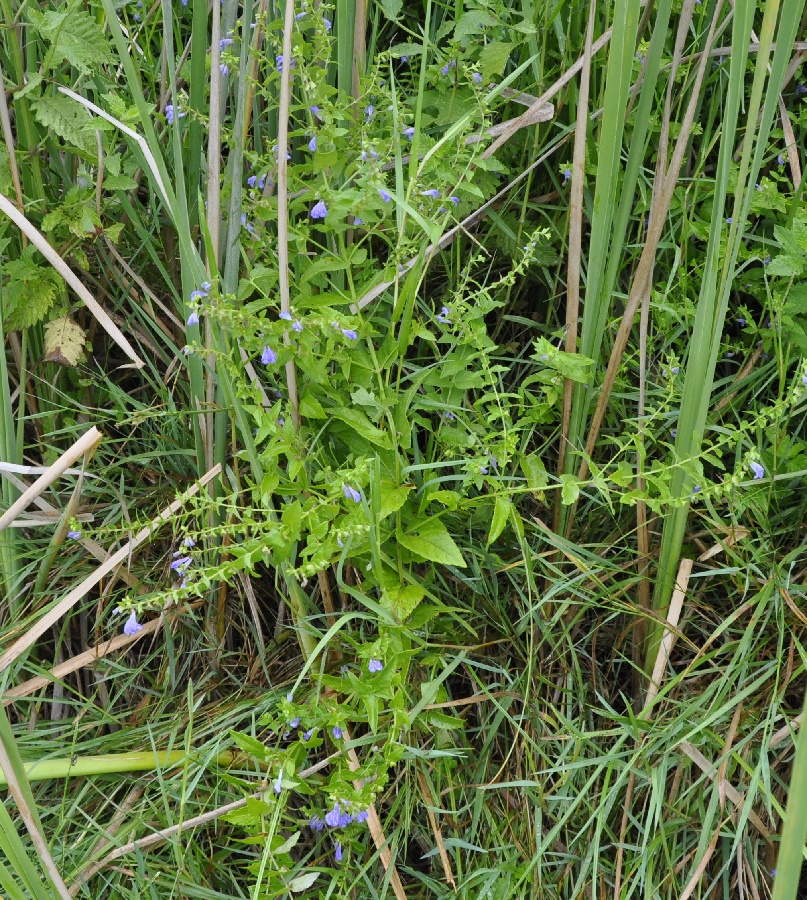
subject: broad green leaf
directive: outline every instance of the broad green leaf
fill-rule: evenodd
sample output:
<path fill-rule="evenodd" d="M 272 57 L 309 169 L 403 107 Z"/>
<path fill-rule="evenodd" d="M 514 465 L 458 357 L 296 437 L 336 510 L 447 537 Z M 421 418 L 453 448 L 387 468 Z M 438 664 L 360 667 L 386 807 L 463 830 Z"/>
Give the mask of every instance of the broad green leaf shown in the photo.
<path fill-rule="evenodd" d="M 301 836 L 301 832 L 297 831 L 272 851 L 277 854 L 282 854 L 289 853 L 296 845 L 300 839 Z"/>
<path fill-rule="evenodd" d="M 311 887 L 319 876 L 321 872 L 308 872 L 293 879 L 289 884 L 289 890 L 293 892 L 301 892 Z"/>
<path fill-rule="evenodd" d="M 419 585 L 408 585 L 403 587 L 399 586 L 387 588 L 385 606 L 389 607 L 400 622 L 405 622 L 417 608 L 425 596 L 425 589 Z"/>
<path fill-rule="evenodd" d="M 454 30 L 454 36 L 455 40 L 459 40 L 464 37 L 468 36 L 481 37 L 480 33 L 484 27 L 490 26 L 494 26 L 498 23 L 495 18 L 487 12 L 477 10 L 464 13 L 458 21 Z"/>
<path fill-rule="evenodd" d="M 487 542 L 487 548 L 499 537 L 507 523 L 511 505 L 510 498 L 499 495 L 496 497 L 493 516 Z"/>
<path fill-rule="evenodd" d="M 41 321 L 46 315 L 57 298 L 62 281 L 50 266 L 41 266 L 33 260 L 35 250 L 29 245 L 19 259 L 8 261 L 4 267 L 8 280 L 4 286 L 4 304 L 6 312 L 7 326 L 13 330 L 23 329 Z"/>
<path fill-rule="evenodd" d="M 408 485 L 396 486 L 392 481 L 384 480 L 381 485 L 380 516 L 382 519 L 401 508 L 404 504 L 410 491 L 414 488 L 414 485 Z"/>
<path fill-rule="evenodd" d="M 466 564 L 459 549 L 443 523 L 438 518 L 430 518 L 414 524 L 409 532 L 398 531 L 397 536 L 398 540 L 403 546 L 425 559 L 433 562 L 465 568 Z"/>
<path fill-rule="evenodd" d="M 403 0 L 378 0 L 385 16 L 392 20 L 397 20 L 400 15 L 401 10 L 403 6 Z"/>
<path fill-rule="evenodd" d="M 93 67 L 114 63 L 114 58 L 110 45 L 91 15 L 74 3 L 71 10 L 64 12 L 50 11 L 36 17 L 35 26 L 42 37 L 50 44 L 48 58 L 53 68 L 65 61 L 86 75 L 91 73 Z"/>
<path fill-rule="evenodd" d="M 542 501 L 544 500 L 544 490 L 548 485 L 548 475 L 544 464 L 540 456 L 536 452 L 525 456 L 521 460 L 521 467 L 531 491 L 536 498 Z"/>
<path fill-rule="evenodd" d="M 580 486 L 574 475 L 565 473 L 561 475 L 562 488 L 561 492 L 562 504 L 567 505 L 574 503 L 577 499 L 580 493 Z"/>
<path fill-rule="evenodd" d="M 385 432 L 375 426 L 364 413 L 354 409 L 344 408 L 330 409 L 330 415 L 351 427 L 356 433 L 369 442 L 384 449 L 389 449 L 390 444 L 388 436 Z"/>
<path fill-rule="evenodd" d="M 515 45 L 512 43 L 495 41 L 485 46 L 479 56 L 479 66 L 483 77 L 486 81 L 495 75 L 501 75 L 506 65 L 511 51 Z"/>
<path fill-rule="evenodd" d="M 90 116 L 80 104 L 62 95 L 40 97 L 31 101 L 31 106 L 38 121 L 47 129 L 52 131 L 65 141 L 90 154 L 95 152 L 95 140 Z"/>
<path fill-rule="evenodd" d="M 230 736 L 233 741 L 240 749 L 256 758 L 260 761 L 265 762 L 269 756 L 269 751 L 260 741 L 248 735 L 239 732 L 231 731 Z"/>

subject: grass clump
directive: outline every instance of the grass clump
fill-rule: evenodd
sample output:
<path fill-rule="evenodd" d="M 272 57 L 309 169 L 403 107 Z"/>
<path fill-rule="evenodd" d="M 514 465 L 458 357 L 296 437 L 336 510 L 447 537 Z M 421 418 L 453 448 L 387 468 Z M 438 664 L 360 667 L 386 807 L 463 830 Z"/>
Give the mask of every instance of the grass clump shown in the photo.
<path fill-rule="evenodd" d="M 805 772 L 798 729 L 805 691 L 802 639 L 807 321 L 802 287 L 807 229 L 802 194 L 804 4 L 639 4 L 375 3 L 101 3 L 1 6 L 6 100 L 0 100 L 1 317 L 5 350 L 0 362 L 0 575 L 6 600 L 0 638 L 5 714 L 0 719 L 0 763 L 10 799 L 0 820 L 1 884 L 9 897 L 679 897 L 796 896 L 805 841 L 797 793 Z"/>

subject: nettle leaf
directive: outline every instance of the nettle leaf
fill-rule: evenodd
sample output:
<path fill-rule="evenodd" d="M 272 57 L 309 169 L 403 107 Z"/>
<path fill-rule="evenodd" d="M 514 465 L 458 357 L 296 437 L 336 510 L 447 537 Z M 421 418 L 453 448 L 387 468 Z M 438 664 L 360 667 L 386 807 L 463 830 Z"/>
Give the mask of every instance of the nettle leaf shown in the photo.
<path fill-rule="evenodd" d="M 466 563 L 459 549 L 443 523 L 437 517 L 415 522 L 411 527 L 409 532 L 397 531 L 397 539 L 403 546 L 424 559 L 433 562 L 460 567 L 466 567 Z"/>
<path fill-rule="evenodd" d="M 44 361 L 72 367 L 77 366 L 83 355 L 86 335 L 83 329 L 68 316 L 64 316 L 53 320 L 45 326 L 44 343 L 45 356 Z"/>
<path fill-rule="evenodd" d="M 46 129 L 51 130 L 62 139 L 89 154 L 94 153 L 93 147 L 94 141 L 91 118 L 82 106 L 69 98 L 60 95 L 40 97 L 31 103 L 36 118 Z"/>
<path fill-rule="evenodd" d="M 508 42 L 492 42 L 483 48 L 479 56 L 479 66 L 483 77 L 486 81 L 495 75 L 501 75 L 507 63 L 510 53 L 515 45 Z"/>
<path fill-rule="evenodd" d="M 110 45 L 90 14 L 79 7 L 75 6 L 67 12 L 48 11 L 37 20 L 34 25 L 44 40 L 50 43 L 49 56 L 53 69 L 65 61 L 84 74 L 90 74 L 93 67 L 113 63 L 114 59 Z"/>
<path fill-rule="evenodd" d="M 8 279 L 4 286 L 4 298 L 6 309 L 6 323 L 9 329 L 14 330 L 24 329 L 42 320 L 55 302 L 61 287 L 61 280 L 51 267 L 39 265 L 34 259 L 35 248 L 28 246 L 19 259 L 9 261 L 4 268 Z"/>
<path fill-rule="evenodd" d="M 483 11 L 470 11 L 463 14 L 457 23 L 454 32 L 454 38 L 457 40 L 470 35 L 475 37 L 479 36 L 479 32 L 485 27 L 491 26 L 495 26 L 497 23 L 496 19 L 488 13 Z"/>

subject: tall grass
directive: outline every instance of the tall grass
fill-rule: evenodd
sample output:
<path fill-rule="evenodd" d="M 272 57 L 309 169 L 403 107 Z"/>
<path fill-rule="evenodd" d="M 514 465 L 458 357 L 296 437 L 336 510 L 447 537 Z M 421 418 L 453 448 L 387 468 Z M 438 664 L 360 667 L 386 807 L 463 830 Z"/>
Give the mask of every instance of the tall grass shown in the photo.
<path fill-rule="evenodd" d="M 0 815 L 0 884 L 8 897 L 243 897 L 294 896 L 515 897 L 796 897 L 806 835 L 797 800 L 805 769 L 798 728 L 805 695 L 803 549 L 805 319 L 798 281 L 803 270 L 804 2 L 498 3 L 234 3 L 89 4 L 83 51 L 58 49 L 83 5 L 0 2 L 4 23 L 0 60 L 8 94 L 0 188 L 12 211 L 0 236 L 0 472 L 3 512 L 93 424 L 104 433 L 93 457 L 55 481 L 0 534 L 0 575 L 6 600 L 0 634 L 5 713 L 0 720 L 3 777 L 13 789 Z M 97 308 L 76 290 L 21 324 L 14 304 L 29 234 L 43 232 Z M 339 778 L 367 804 L 367 830 L 343 831 L 345 862 L 305 822 Z M 46 349 L 50 319 L 69 312 L 92 347 L 72 366 Z M 331 707 L 346 717 L 341 739 L 323 724 L 313 746 L 286 736 L 292 702 L 307 716 Z M 171 567 L 191 536 L 199 577 L 189 595 Z M 125 637 L 118 632 L 133 606 L 147 628 Z M 88 218 L 50 227 L 75 202 Z M 80 118 L 46 119 L 43 98 Z M 280 337 L 278 312 L 304 324 Z M 383 673 L 368 677 L 369 652 L 383 655 Z M 282 361 L 260 363 L 264 344 Z M 311 216 L 322 197 L 328 217 Z"/>

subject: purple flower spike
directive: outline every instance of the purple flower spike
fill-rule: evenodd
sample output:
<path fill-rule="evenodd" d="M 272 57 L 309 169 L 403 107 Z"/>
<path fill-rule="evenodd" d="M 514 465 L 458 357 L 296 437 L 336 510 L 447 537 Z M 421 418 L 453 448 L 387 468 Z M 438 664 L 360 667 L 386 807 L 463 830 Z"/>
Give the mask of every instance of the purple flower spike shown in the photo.
<path fill-rule="evenodd" d="M 355 817 L 355 821 L 360 824 L 363 824 L 368 818 L 368 811 L 364 810 L 358 812 Z"/>
<path fill-rule="evenodd" d="M 325 824 L 332 828 L 338 827 L 340 812 L 340 807 L 338 803 L 335 802 L 334 809 L 328 812 L 325 817 Z"/>
<path fill-rule="evenodd" d="M 343 859 L 343 853 L 342 844 L 339 842 L 335 842 L 335 858 L 338 863 L 341 863 Z"/>
<path fill-rule="evenodd" d="M 759 480 L 765 477 L 765 471 L 763 466 L 759 463 L 755 461 L 750 461 L 750 468 L 752 469 L 753 475 L 754 480 Z"/>
<path fill-rule="evenodd" d="M 274 364 L 277 360 L 277 354 L 270 346 L 264 347 L 262 352 L 261 359 L 262 364 L 266 365 L 270 365 Z"/>
<path fill-rule="evenodd" d="M 346 499 L 353 500 L 354 503 L 361 503 L 361 495 L 359 491 L 352 487 L 346 484 L 343 484 L 343 492 Z M 335 735 L 337 738 L 341 736 L 341 735 Z M 333 730 L 336 731 L 340 729 L 336 728 Z"/>
<path fill-rule="evenodd" d="M 312 209 L 310 215 L 312 219 L 324 219 L 327 214 L 327 209 L 326 205 L 323 200 L 319 200 Z"/>
<path fill-rule="evenodd" d="M 169 125 L 173 124 L 174 118 L 174 108 L 173 104 L 167 104 L 165 108 L 165 114 L 167 121 Z"/>
<path fill-rule="evenodd" d="M 69 530 L 67 535 L 70 539 L 77 540 L 81 537 L 82 532 L 79 530 Z"/>
<path fill-rule="evenodd" d="M 123 628 L 123 631 L 125 635 L 131 636 L 139 632 L 144 627 L 139 623 L 137 621 L 136 612 L 133 610 Z"/>
<path fill-rule="evenodd" d="M 333 726 L 332 731 L 333 739 L 338 740 L 342 738 L 344 733 L 342 729 L 338 726 Z"/>
<path fill-rule="evenodd" d="M 198 325 L 200 320 L 199 321 L 199 316 L 197 312 L 193 311 L 190 315 L 187 320 L 187 325 L 190 326 Z"/>
<path fill-rule="evenodd" d="M 322 831 L 324 827 L 325 823 L 318 816 L 314 815 L 309 821 L 309 826 L 314 832 Z"/>
<path fill-rule="evenodd" d="M 342 812 L 339 817 L 339 828 L 346 828 L 353 822 L 354 818 L 353 816 L 346 812 Z"/>
<path fill-rule="evenodd" d="M 343 335 L 350 340 L 358 340 L 358 335 L 356 331 L 352 329 L 340 329 Z"/>
<path fill-rule="evenodd" d="M 290 321 L 292 320 L 292 314 L 288 311 L 281 311 L 279 314 L 279 319 Z"/>
<path fill-rule="evenodd" d="M 392 196 L 384 189 L 379 187 L 378 192 L 383 202 L 386 203 L 390 202 Z"/>
<path fill-rule="evenodd" d="M 428 190 L 421 192 L 421 196 L 426 196 L 431 198 L 436 199 L 440 194 L 439 190 L 435 189 L 428 189 Z"/>
<path fill-rule="evenodd" d="M 371 658 L 368 663 L 368 668 L 369 672 L 374 673 L 379 672 L 383 670 L 383 663 L 377 659 Z"/>
<path fill-rule="evenodd" d="M 283 66 L 283 55 L 277 55 L 276 60 L 277 71 L 282 74 Z"/>
<path fill-rule="evenodd" d="M 315 152 L 317 148 L 317 141 L 316 136 L 313 136 L 308 144 L 308 148 L 311 153 Z"/>

